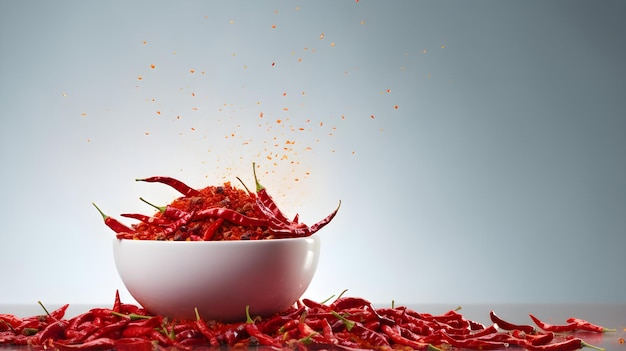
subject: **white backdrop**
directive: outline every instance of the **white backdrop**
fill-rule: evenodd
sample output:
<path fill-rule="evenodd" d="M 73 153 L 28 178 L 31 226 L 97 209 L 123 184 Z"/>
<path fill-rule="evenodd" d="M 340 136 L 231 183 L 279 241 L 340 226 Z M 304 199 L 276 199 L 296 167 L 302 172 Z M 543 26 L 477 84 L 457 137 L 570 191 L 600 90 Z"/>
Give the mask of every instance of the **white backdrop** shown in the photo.
<path fill-rule="evenodd" d="M 110 303 L 117 288 L 125 301 L 132 301 L 115 272 L 111 250 L 112 235 L 90 203 L 96 201 L 107 214 L 151 211 L 137 199 L 140 195 L 163 205 L 178 195 L 164 186 L 134 182 L 135 178 L 168 174 L 196 187 L 242 179 L 252 185 L 251 162 L 261 164 L 261 179 L 288 214 L 298 213 L 309 224 L 328 214 L 341 198 L 343 205 L 336 219 L 322 231 L 323 249 L 319 270 L 306 295 L 319 301 L 345 290 L 376 302 L 423 303 L 608 301 L 625 302 L 626 234 L 626 50 L 623 1 L 432 2 L 428 1 L 268 1 L 0 2 L 0 148 L 2 203 L 0 234 L 1 303 Z"/>

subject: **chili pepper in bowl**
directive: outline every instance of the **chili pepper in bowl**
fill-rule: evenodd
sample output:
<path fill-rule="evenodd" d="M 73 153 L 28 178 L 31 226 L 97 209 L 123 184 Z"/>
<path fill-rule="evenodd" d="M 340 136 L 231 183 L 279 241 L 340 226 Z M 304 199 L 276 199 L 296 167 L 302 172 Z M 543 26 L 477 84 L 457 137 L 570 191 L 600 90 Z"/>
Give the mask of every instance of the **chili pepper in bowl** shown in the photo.
<path fill-rule="evenodd" d="M 152 176 L 154 177 L 142 178 L 136 179 L 136 181 L 151 182 L 157 182 L 165 184 L 170 186 L 185 196 L 199 196 L 201 195 L 199 191 L 190 187 L 181 181 L 170 177 L 160 176 Z"/>
<path fill-rule="evenodd" d="M 115 232 L 119 234 L 122 233 L 134 233 L 135 231 L 125 225 L 114 218 L 109 216 L 102 212 L 98 206 L 94 203 L 91 204 L 98 210 L 98 211 L 101 215 L 106 225 Z"/>

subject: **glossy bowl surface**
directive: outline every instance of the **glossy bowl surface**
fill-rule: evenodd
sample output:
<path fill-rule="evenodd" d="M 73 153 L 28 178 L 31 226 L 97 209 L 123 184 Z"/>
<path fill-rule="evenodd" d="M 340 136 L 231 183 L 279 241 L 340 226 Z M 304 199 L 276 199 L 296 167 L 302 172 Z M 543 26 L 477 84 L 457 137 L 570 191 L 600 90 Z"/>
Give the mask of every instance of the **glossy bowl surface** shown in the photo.
<path fill-rule="evenodd" d="M 192 242 L 136 240 L 113 240 L 114 261 L 121 279 L 132 296 L 150 313 L 177 318 L 195 319 L 194 309 L 197 307 L 202 319 L 230 321 L 245 320 L 245 307 L 249 304 L 251 314 L 265 316 L 280 312 L 292 306 L 303 294 L 312 280 L 319 261 L 320 239 L 315 235 L 304 238 L 298 238 L 240 241 Z"/>

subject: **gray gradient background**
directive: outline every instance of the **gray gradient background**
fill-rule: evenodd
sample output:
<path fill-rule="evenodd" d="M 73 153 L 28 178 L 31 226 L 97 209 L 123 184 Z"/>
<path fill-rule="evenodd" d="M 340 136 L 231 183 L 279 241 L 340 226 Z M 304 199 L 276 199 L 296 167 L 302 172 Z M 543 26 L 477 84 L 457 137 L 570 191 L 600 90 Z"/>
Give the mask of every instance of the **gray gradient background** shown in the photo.
<path fill-rule="evenodd" d="M 111 235 L 90 203 L 95 200 L 108 214 L 151 211 L 137 200 L 140 195 L 163 205 L 177 194 L 162 186 L 134 182 L 134 178 L 170 174 L 196 187 L 241 179 L 252 185 L 251 162 L 259 162 L 262 180 L 289 214 L 297 213 L 310 225 L 344 201 L 336 220 L 321 232 L 323 253 L 317 274 L 306 295 L 321 300 L 345 290 L 381 303 L 458 303 L 626 301 L 626 40 L 625 2 L 621 1 L 343 1 L 194 1 L 170 2 L 0 1 L 0 179 L 1 189 L 0 264 L 3 274 L 0 303 L 110 303 L 118 287 L 126 301 L 130 299 L 115 271 L 111 251 Z"/>

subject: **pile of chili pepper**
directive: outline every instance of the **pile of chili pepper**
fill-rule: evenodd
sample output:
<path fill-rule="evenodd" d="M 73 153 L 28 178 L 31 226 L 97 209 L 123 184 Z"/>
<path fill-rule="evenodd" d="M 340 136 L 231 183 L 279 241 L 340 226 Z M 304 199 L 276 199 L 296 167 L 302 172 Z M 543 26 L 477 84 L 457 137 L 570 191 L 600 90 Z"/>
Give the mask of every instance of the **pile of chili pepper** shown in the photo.
<path fill-rule="evenodd" d="M 602 333 L 616 330 L 596 325 L 581 319 L 571 318 L 561 325 L 548 324 L 531 315 L 536 326 L 511 323 L 490 312 L 491 325 L 485 325 L 466 318 L 455 309 L 442 314 L 421 313 L 403 306 L 376 309 L 367 299 L 340 295 L 330 303 L 303 299 L 281 313 L 263 318 L 251 316 L 247 307 L 245 321 L 230 323 L 204 319 L 196 312 L 195 320 L 180 320 L 148 315 L 144 309 L 135 305 L 122 303 L 117 293 L 112 308 L 95 308 L 69 319 L 63 318 L 68 304 L 45 315 L 23 318 L 8 314 L 0 314 L 0 345 L 27 345 L 60 350 L 135 350 L 144 351 L 174 349 L 182 350 L 203 349 L 216 349 L 224 346 L 243 348 L 262 345 L 277 349 L 306 350 L 333 347 L 348 349 L 395 350 L 447 350 L 454 349 L 499 350 L 517 347 L 532 351 L 568 351 L 588 347 L 602 349 L 588 344 L 573 333 L 578 330 Z"/>
<path fill-rule="evenodd" d="M 257 178 L 255 165 L 253 165 L 256 192 L 252 192 L 244 185 L 245 190 L 234 188 L 229 181 L 220 186 L 209 186 L 202 189 L 194 189 L 179 180 L 169 177 L 159 176 L 137 179 L 137 181 L 162 183 L 170 186 L 183 195 L 164 207 L 155 205 L 142 198 L 139 199 L 158 210 L 152 216 L 136 213 L 125 213 L 120 216 L 140 221 L 129 226 L 106 214 L 93 204 L 102 216 L 106 225 L 114 231 L 119 239 L 162 240 L 185 241 L 253 240 L 279 238 L 303 237 L 311 235 L 330 223 L 338 211 L 340 205 L 324 219 L 310 226 L 299 222 L 299 215 L 290 220 L 279 208 L 274 200 Z"/>

